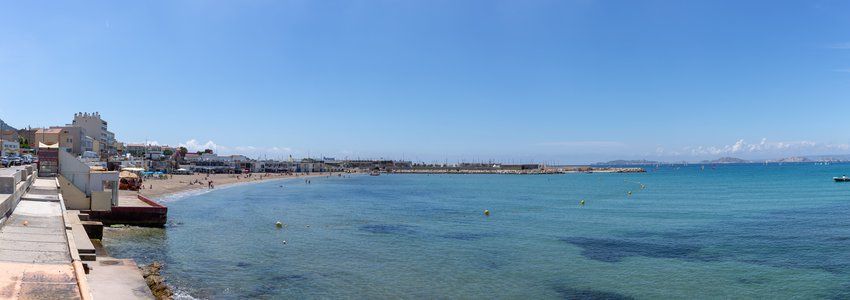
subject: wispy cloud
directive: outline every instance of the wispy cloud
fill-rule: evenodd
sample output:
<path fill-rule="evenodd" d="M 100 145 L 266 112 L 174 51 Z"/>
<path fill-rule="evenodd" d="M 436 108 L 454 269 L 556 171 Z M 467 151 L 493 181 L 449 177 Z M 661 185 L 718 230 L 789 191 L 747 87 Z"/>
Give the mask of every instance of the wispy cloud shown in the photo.
<path fill-rule="evenodd" d="M 292 149 L 288 147 L 267 147 L 245 146 L 227 146 L 218 144 L 210 140 L 204 143 L 202 143 L 195 139 L 191 139 L 183 143 L 179 143 L 179 147 L 186 147 L 190 152 L 203 151 L 207 149 L 212 149 L 215 153 L 224 154 L 239 154 L 246 155 L 250 157 L 257 157 L 265 155 L 274 156 L 293 153 Z"/>
<path fill-rule="evenodd" d="M 684 150 L 694 156 L 719 155 L 767 154 L 785 154 L 800 155 L 817 154 L 834 151 L 845 151 L 850 150 L 850 145 L 846 144 L 824 143 L 809 141 L 787 141 L 771 142 L 764 138 L 759 143 L 749 143 L 742 139 L 738 140 L 732 144 L 717 146 L 707 146 L 685 147 Z"/>

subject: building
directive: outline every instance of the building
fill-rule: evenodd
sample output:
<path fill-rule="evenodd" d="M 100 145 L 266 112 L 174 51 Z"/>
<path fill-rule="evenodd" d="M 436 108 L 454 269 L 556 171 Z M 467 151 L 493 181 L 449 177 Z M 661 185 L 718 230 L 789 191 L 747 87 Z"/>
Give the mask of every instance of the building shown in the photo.
<path fill-rule="evenodd" d="M 195 172 L 206 173 L 242 173 L 246 170 L 250 171 L 255 170 L 256 161 L 242 155 L 237 155 L 221 156 L 210 153 L 203 153 L 197 156 L 188 154 L 184 157 L 185 161 L 191 164 L 190 169 Z"/>
<path fill-rule="evenodd" d="M 87 150 L 86 132 L 84 128 L 73 126 L 64 126 L 62 127 L 53 127 L 45 129 L 38 129 L 35 133 L 35 141 L 33 144 L 39 143 L 48 144 L 46 145 L 58 144 L 59 148 L 62 150 L 75 155 L 80 155 Z M 92 152 L 96 146 L 92 145 Z"/>
<path fill-rule="evenodd" d="M 0 139 L 8 141 L 17 141 L 19 140 L 19 136 L 17 130 L 11 129 L 5 129 L 7 130 L 0 129 Z"/>
<path fill-rule="evenodd" d="M 92 137 L 88 136 L 84 136 L 83 139 L 83 146 L 84 151 L 94 152 L 94 147 L 95 141 Z"/>
<path fill-rule="evenodd" d="M 8 140 L 0 140 L 0 152 L 2 152 L 2 155 L 7 156 L 16 156 L 20 155 L 20 145 L 18 141 L 16 140 L 12 141 Z"/>
<path fill-rule="evenodd" d="M 123 142 L 115 141 L 113 144 L 113 146 L 118 154 L 122 156 L 125 152 L 125 145 Z"/>
<path fill-rule="evenodd" d="M 35 133 L 35 140 L 33 144 L 41 143 L 47 145 L 52 145 L 56 144 L 58 146 L 60 139 L 60 135 L 62 131 L 60 128 L 47 128 L 43 129 L 38 129 Z"/>
<path fill-rule="evenodd" d="M 101 142 L 100 154 L 113 155 L 117 153 L 116 149 L 114 147 L 115 142 L 116 142 L 114 133 L 113 133 L 108 130 L 108 125 L 107 121 L 103 120 L 98 112 L 93 113 L 79 113 L 75 114 L 71 126 L 84 128 L 86 133 L 92 138 Z"/>
<path fill-rule="evenodd" d="M 10 126 L 1 120 L 0 121 L 0 139 L 2 140 L 13 141 L 18 141 L 19 137 L 18 134 L 17 129 L 14 128 Z"/>
<path fill-rule="evenodd" d="M 79 156 L 86 151 L 86 134 L 85 129 L 80 127 L 70 126 L 65 126 L 63 127 L 56 127 L 61 129 L 59 146 L 69 153 Z"/>
<path fill-rule="evenodd" d="M 125 152 L 128 153 L 134 157 L 143 157 L 146 149 L 144 144 L 127 144 L 125 148 Z"/>

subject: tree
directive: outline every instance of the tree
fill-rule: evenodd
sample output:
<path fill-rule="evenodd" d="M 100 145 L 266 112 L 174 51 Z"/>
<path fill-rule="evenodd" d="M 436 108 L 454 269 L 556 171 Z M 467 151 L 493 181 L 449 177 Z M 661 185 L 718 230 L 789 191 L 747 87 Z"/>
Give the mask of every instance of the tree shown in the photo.
<path fill-rule="evenodd" d="M 204 152 L 205 153 L 213 154 L 213 150 L 211 149 L 205 149 Z"/>
<path fill-rule="evenodd" d="M 28 140 L 23 137 L 19 137 L 19 145 L 21 149 L 29 149 L 30 147 Z"/>
<path fill-rule="evenodd" d="M 163 151 L 163 155 L 168 156 L 170 156 L 174 154 L 174 151 L 170 149 L 167 149 Z"/>
<path fill-rule="evenodd" d="M 188 153 L 188 149 L 185 147 L 179 147 L 177 150 L 178 154 L 182 157 L 186 157 L 184 156 Z"/>

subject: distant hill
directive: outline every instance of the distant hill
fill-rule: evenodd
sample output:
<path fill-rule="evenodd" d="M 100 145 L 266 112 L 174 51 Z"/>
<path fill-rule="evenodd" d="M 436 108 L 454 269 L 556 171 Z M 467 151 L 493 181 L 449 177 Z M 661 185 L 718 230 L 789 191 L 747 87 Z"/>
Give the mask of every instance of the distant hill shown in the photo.
<path fill-rule="evenodd" d="M 750 161 L 738 158 L 730 157 L 724 157 L 710 161 L 706 160 L 702 161 L 702 163 L 718 164 L 722 164 L 743 163 L 750 163 Z"/>
<path fill-rule="evenodd" d="M 11 130 L 16 131 L 18 130 L 13 127 L 4 122 L 1 118 L 0 121 L 0 130 Z"/>
<path fill-rule="evenodd" d="M 611 160 L 613 161 L 593 163 L 595 164 L 592 165 L 653 165 L 661 163 L 657 161 L 641 160 Z"/>

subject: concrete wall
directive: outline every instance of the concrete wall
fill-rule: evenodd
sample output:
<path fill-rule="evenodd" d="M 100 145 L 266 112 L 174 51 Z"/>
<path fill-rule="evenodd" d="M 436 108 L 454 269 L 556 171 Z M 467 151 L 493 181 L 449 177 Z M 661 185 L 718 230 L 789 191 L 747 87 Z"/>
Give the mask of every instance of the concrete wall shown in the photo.
<path fill-rule="evenodd" d="M 116 204 L 118 195 L 117 184 L 119 176 L 117 171 L 91 171 L 90 167 L 71 154 L 60 151 L 59 156 L 60 173 L 64 179 L 63 190 L 69 190 L 68 196 L 63 195 L 63 197 L 67 197 L 66 206 L 70 209 L 84 210 L 93 209 L 101 202 L 96 202 L 103 199 L 104 195 L 109 195 L 105 203 Z M 82 193 L 82 198 L 77 192 L 70 188 L 72 186 Z M 96 192 L 100 196 L 95 197 Z M 107 189 L 111 189 L 111 191 L 104 191 Z"/>
<path fill-rule="evenodd" d="M 64 176 L 69 181 L 80 190 L 86 193 L 86 196 L 90 196 L 91 187 L 90 176 L 90 167 L 82 162 L 71 154 L 63 151 L 59 151 L 59 162 L 60 174 Z"/>
<path fill-rule="evenodd" d="M 21 167 L 17 167 L 4 169 L 0 169 L 0 225 L 4 220 L 12 212 L 33 181 L 36 176 L 34 175 L 32 166 L 25 166 Z"/>
<path fill-rule="evenodd" d="M 64 199 L 65 205 L 67 209 L 74 210 L 87 210 L 91 209 L 91 203 L 90 199 L 86 196 L 84 192 L 79 189 L 75 186 L 63 176 L 61 174 L 57 176 L 60 187 L 60 191 Z"/>
<path fill-rule="evenodd" d="M 110 211 L 112 206 L 112 192 L 101 191 L 103 192 L 92 192 L 91 210 L 98 211 Z"/>

